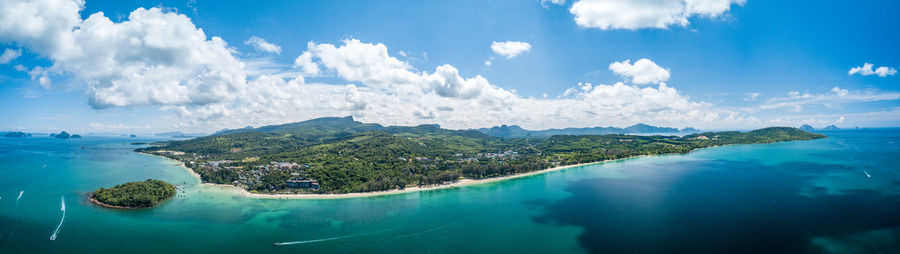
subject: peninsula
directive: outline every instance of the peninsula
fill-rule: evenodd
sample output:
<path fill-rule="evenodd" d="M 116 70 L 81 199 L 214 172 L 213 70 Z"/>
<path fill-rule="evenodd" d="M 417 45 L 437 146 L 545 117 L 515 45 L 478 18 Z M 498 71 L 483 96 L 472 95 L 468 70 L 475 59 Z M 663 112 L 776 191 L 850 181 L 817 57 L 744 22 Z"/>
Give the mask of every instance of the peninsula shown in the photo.
<path fill-rule="evenodd" d="M 647 136 L 618 134 L 598 135 L 555 135 L 547 137 L 496 137 L 474 130 L 447 130 L 435 125 L 405 126 L 382 126 L 378 124 L 357 122 L 350 117 L 330 117 L 280 125 L 222 131 L 214 135 L 187 140 L 152 143 L 150 147 L 137 149 L 138 152 L 162 156 L 180 161 L 207 183 L 233 185 L 255 194 L 334 194 L 394 191 L 410 188 L 420 189 L 446 186 L 464 182 L 502 178 L 572 165 L 649 155 L 682 154 L 696 149 L 733 144 L 751 144 L 824 138 L 822 134 L 815 134 L 789 127 L 773 127 L 745 132 L 734 131 L 697 133 L 683 136 Z"/>

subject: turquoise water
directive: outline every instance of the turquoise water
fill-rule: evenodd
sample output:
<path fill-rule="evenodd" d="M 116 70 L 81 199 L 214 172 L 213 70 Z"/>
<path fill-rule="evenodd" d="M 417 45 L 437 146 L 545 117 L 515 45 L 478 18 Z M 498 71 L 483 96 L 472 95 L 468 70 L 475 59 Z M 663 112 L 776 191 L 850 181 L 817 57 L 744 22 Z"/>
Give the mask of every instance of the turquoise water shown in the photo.
<path fill-rule="evenodd" d="M 688 154 L 639 158 L 564 170 L 515 180 L 452 189 L 365 198 L 337 200 L 282 200 L 241 198 L 236 191 L 220 187 L 203 185 L 172 161 L 134 153 L 130 143 L 144 139 L 87 137 L 82 139 L 59 140 L 48 138 L 0 138 L 0 253 L 146 253 L 175 252 L 200 253 L 297 253 L 301 252 L 324 253 L 508 253 L 513 252 L 582 253 L 900 253 L 900 128 L 827 132 L 829 139 L 760 145 L 729 146 L 702 150 Z M 126 211 L 101 208 L 87 203 L 85 194 L 95 188 L 154 177 L 181 185 L 178 196 L 155 209 Z M 55 241 L 48 241 L 61 219 L 61 196 L 66 200 L 66 216 Z M 292 245 L 273 246 L 272 242 L 286 242 Z"/>

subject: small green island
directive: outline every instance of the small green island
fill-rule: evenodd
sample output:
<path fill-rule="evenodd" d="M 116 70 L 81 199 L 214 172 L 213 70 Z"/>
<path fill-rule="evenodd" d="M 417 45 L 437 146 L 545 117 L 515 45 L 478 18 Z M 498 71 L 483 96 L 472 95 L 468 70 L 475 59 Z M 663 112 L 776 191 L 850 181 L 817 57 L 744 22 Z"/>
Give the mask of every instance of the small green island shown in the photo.
<path fill-rule="evenodd" d="M 147 208 L 155 206 L 161 202 L 172 197 L 176 194 L 176 187 L 162 180 L 150 179 L 143 181 L 124 183 L 111 188 L 101 188 L 91 193 L 91 202 L 105 207 L 114 208 L 126 209 Z"/>

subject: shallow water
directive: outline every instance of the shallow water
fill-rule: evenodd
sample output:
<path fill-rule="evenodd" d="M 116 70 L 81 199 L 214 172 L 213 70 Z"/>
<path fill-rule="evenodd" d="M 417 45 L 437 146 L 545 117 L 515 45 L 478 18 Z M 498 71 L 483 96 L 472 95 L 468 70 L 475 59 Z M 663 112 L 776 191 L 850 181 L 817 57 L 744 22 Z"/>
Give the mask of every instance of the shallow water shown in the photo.
<path fill-rule="evenodd" d="M 879 253 L 900 253 L 900 128 L 826 132 L 828 139 L 760 145 L 731 146 L 700 150 L 686 155 L 647 157 L 570 169 L 508 181 L 450 189 L 376 197 L 335 200 L 289 200 L 241 198 L 235 190 L 200 184 L 173 161 L 134 153 L 129 143 L 147 140 L 92 137 L 64 140 L 39 137 L 0 140 L 0 253 L 147 253 L 170 252 L 210 253 L 301 252 L 332 253 L 444 253 L 451 252 L 484 253 L 535 252 L 570 253 Z M 97 188 L 149 178 L 162 179 L 181 186 L 177 197 L 154 209 L 123 211 L 89 205 L 84 194 Z M 66 199 L 66 217 L 55 241 L 48 241 L 60 220 L 60 195 Z M 291 244 L 275 247 L 274 242 Z M 19 191 L 25 192 L 17 203 Z"/>

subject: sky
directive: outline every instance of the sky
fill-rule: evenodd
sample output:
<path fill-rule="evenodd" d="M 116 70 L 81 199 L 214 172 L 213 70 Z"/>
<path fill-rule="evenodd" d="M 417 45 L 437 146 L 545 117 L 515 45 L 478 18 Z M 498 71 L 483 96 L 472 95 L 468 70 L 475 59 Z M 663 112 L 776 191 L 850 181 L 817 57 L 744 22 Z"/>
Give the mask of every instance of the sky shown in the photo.
<path fill-rule="evenodd" d="M 622 127 L 638 123 L 711 130 L 748 129 L 771 126 L 900 127 L 900 32 L 899 1 L 620 0 L 416 1 L 158 1 L 0 0 L 0 130 L 47 132 L 65 130 L 78 133 L 154 133 L 172 131 L 207 133 L 222 129 L 286 123 L 328 116 L 353 116 L 357 121 L 394 125 L 440 124 L 444 128 L 464 129 L 516 124 L 528 129 L 604 126 Z"/>

